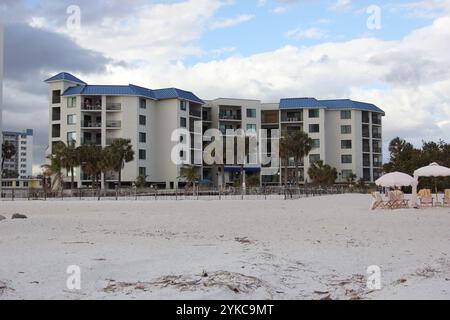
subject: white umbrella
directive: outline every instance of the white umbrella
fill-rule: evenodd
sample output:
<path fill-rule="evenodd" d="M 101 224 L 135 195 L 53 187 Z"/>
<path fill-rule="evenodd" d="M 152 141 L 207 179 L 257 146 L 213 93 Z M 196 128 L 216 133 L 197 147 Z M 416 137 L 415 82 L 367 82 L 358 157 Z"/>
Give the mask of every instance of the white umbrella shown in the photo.
<path fill-rule="evenodd" d="M 384 187 L 394 187 L 411 186 L 414 181 L 414 178 L 407 174 L 399 172 L 393 172 L 384 175 L 377 180 L 375 181 L 376 185 Z"/>
<path fill-rule="evenodd" d="M 433 177 L 450 176 L 450 168 L 438 165 L 437 163 L 433 163 L 428 166 L 418 169 L 414 172 L 414 176 L 421 177 Z"/>
<path fill-rule="evenodd" d="M 437 163 L 432 163 L 428 166 L 418 169 L 414 172 L 414 176 L 417 181 L 419 177 L 439 177 L 450 176 L 450 168 L 438 165 Z M 436 201 L 438 200 L 437 191 L 437 187 L 436 182 L 435 180 L 435 185 Z M 413 190 L 413 195 L 414 197 L 417 191 L 418 190 Z"/>

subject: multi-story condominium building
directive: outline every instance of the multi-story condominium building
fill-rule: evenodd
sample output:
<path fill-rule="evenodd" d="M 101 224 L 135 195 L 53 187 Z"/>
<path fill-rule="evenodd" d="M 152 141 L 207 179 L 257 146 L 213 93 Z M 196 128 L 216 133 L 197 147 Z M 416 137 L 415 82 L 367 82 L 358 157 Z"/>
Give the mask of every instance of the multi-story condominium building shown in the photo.
<path fill-rule="evenodd" d="M 222 98 L 204 101 L 191 92 L 174 88 L 153 90 L 134 85 L 120 86 L 89 85 L 69 73 L 61 73 L 45 81 L 49 84 L 50 116 L 49 151 L 55 142 L 75 140 L 76 145 L 93 144 L 108 146 L 115 138 L 129 138 L 136 152 L 135 160 L 125 165 L 122 176 L 123 182 L 131 184 L 139 176 L 146 176 L 147 183 L 166 188 L 173 188 L 184 184 L 180 174 L 180 168 L 186 164 L 194 166 L 201 180 L 218 185 L 231 184 L 239 178 L 241 169 L 249 175 L 260 176 L 261 185 L 277 185 L 283 183 L 285 174 L 292 183 L 297 173 L 303 183 L 310 181 L 307 172 L 312 163 L 320 159 L 338 170 L 338 182 L 345 182 L 350 175 L 355 174 L 357 179 L 362 178 L 367 182 L 372 182 L 381 174 L 382 158 L 382 117 L 385 113 L 375 105 L 349 100 L 319 100 L 312 98 L 299 98 L 281 99 L 279 103 L 262 103 L 258 100 Z M 278 153 L 272 149 L 272 140 L 298 130 L 306 132 L 314 141 L 314 148 L 301 164 L 296 174 L 293 159 L 288 159 L 287 163 L 280 161 Z M 236 142 L 225 139 L 241 129 L 259 134 L 260 129 L 267 129 L 267 136 L 259 138 L 257 150 L 264 150 L 272 159 L 271 163 L 260 163 L 251 152 L 246 152 L 244 165 L 235 156 L 231 161 L 226 158 L 226 146 Z M 209 141 L 202 141 L 201 135 L 209 129 L 217 129 L 224 135 L 224 164 L 211 164 L 203 161 L 203 151 Z M 178 151 L 182 161 L 177 163 L 172 161 L 174 147 L 180 143 L 188 143 L 187 148 Z M 90 184 L 90 177 L 77 169 L 76 180 L 78 186 Z M 117 180 L 117 173 L 112 173 L 105 176 L 108 186 L 113 186 Z M 185 129 L 184 133 L 173 133 L 178 129 Z M 279 133 L 272 138 L 271 133 Z"/>
<path fill-rule="evenodd" d="M 3 129 L 2 128 L 2 117 L 3 97 L 3 61 L 3 54 L 4 34 L 4 28 L 2 24 L 0 22 L 0 141 L 3 141 L 2 136 Z M 2 151 L 0 147 L 0 160 L 2 157 Z M 0 181 L 1 183 L 2 178 L 1 173 L 0 176 Z M 0 183 L 0 189 L 2 184 Z"/>
<path fill-rule="evenodd" d="M 185 160 L 179 165 L 171 161 L 173 148 L 184 139 L 186 134 L 174 138 L 172 135 L 175 129 L 183 128 L 194 134 L 194 120 L 202 121 L 202 105 L 205 103 L 191 92 L 173 88 L 153 90 L 130 84 L 125 86 L 109 85 L 89 85 L 68 73 L 60 73 L 44 81 L 49 84 L 49 99 L 50 103 L 49 114 L 49 150 L 51 154 L 52 146 L 59 141 L 65 142 L 75 141 L 76 145 L 93 144 L 105 147 L 111 144 L 114 139 L 121 138 L 130 139 L 136 153 L 135 160 L 126 164 L 122 172 L 122 179 L 125 185 L 136 181 L 138 176 L 145 176 L 147 182 L 165 188 L 173 188 L 179 183 L 180 169 L 183 164 L 191 164 L 196 166 L 200 176 L 202 172 L 201 159 L 198 165 L 194 163 L 194 158 L 201 155 L 201 147 L 194 150 L 194 145 L 188 150 L 180 150 L 180 157 Z M 75 173 L 77 186 L 89 185 L 91 177 L 77 169 Z M 108 187 L 112 187 L 118 179 L 117 173 L 112 172 L 104 177 Z"/>
<path fill-rule="evenodd" d="M 3 131 L 3 142 L 8 142 L 14 145 L 16 152 L 14 156 L 9 159 L 5 159 L 3 167 L 4 171 L 8 170 L 8 171 L 16 173 L 18 178 L 23 179 L 32 177 L 33 153 L 33 129 L 28 129 L 21 132 L 17 132 Z"/>

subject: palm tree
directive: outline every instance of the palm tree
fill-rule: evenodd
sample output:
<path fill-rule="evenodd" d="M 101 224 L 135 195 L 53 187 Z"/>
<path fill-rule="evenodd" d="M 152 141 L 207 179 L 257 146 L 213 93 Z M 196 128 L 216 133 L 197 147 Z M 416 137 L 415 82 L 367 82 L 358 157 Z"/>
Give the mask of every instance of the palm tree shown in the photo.
<path fill-rule="evenodd" d="M 315 184 L 322 185 L 329 185 L 334 184 L 334 183 L 337 178 L 337 170 L 328 165 L 324 165 L 323 161 L 321 160 L 312 164 L 308 170 L 308 174 L 311 178 Z"/>
<path fill-rule="evenodd" d="M 112 148 L 109 146 L 102 149 L 101 154 L 102 152 L 100 164 L 101 168 L 101 172 L 103 173 L 103 185 L 106 186 L 106 177 L 107 173 L 115 169 L 114 163 L 114 159 L 113 152 Z"/>
<path fill-rule="evenodd" d="M 195 183 L 199 178 L 199 176 L 195 167 L 191 165 L 186 165 L 180 168 L 180 178 L 184 178 L 186 180 L 187 184 L 188 187 L 193 186 L 195 187 Z"/>
<path fill-rule="evenodd" d="M 114 166 L 114 170 L 118 172 L 119 175 L 118 180 L 118 186 L 120 189 L 121 183 L 121 173 L 126 163 L 133 161 L 135 152 L 132 148 L 131 141 L 132 140 L 120 138 L 114 140 L 111 145 L 111 150 L 113 158 Z"/>
<path fill-rule="evenodd" d="M 75 141 L 70 141 L 66 146 L 63 142 L 60 149 L 59 150 L 61 157 L 61 164 L 62 168 L 65 168 L 69 173 L 70 171 L 71 179 L 71 190 L 75 189 L 74 188 L 74 183 L 75 175 L 74 171 L 75 167 L 79 166 L 80 164 L 80 154 L 79 150 L 76 146 L 75 147 L 76 143 Z"/>
<path fill-rule="evenodd" d="M 4 161 L 7 159 L 11 159 L 16 153 L 16 150 L 15 145 L 7 141 L 4 141 L 2 145 L 2 151 L 1 170 L 1 175 L 3 176 Z"/>
<path fill-rule="evenodd" d="M 91 176 L 92 184 L 93 189 L 98 187 L 99 177 L 102 171 L 103 157 L 102 147 L 95 145 L 84 145 L 78 148 L 80 155 L 80 162 L 83 172 Z"/>
<path fill-rule="evenodd" d="M 60 188 L 61 193 L 63 190 L 63 184 L 64 176 L 62 172 L 63 168 L 62 163 L 62 155 L 61 151 L 63 150 L 64 146 L 64 142 L 58 142 L 53 145 L 52 150 L 52 154 L 49 154 L 46 158 L 50 160 L 50 164 L 45 164 L 41 166 L 44 171 L 44 176 L 53 177 L 51 184 L 51 188 L 54 189 L 57 187 Z"/>
<path fill-rule="evenodd" d="M 287 186 L 288 166 L 289 159 L 290 153 L 290 146 L 291 142 L 289 134 L 288 136 L 285 136 L 281 137 L 279 144 L 279 152 L 282 162 L 284 162 L 285 171 L 284 174 L 284 185 Z"/>
<path fill-rule="evenodd" d="M 309 154 L 312 149 L 313 144 L 313 140 L 308 136 L 308 134 L 302 131 L 297 131 L 289 136 L 288 138 L 290 142 L 290 149 L 291 153 L 294 158 L 295 165 L 296 171 L 296 181 L 297 187 L 299 184 L 299 174 L 298 176 L 299 168 L 299 163 Z"/>

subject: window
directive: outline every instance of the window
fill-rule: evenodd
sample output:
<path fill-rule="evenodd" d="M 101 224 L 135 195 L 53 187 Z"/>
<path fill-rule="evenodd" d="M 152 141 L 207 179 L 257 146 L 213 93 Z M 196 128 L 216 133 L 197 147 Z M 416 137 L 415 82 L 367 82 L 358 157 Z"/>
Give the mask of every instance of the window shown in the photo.
<path fill-rule="evenodd" d="M 310 163 L 312 164 L 316 162 L 321 160 L 320 157 L 320 155 L 318 154 L 310 154 L 309 159 Z"/>
<path fill-rule="evenodd" d="M 318 124 L 310 124 L 309 127 L 309 132 L 312 133 L 319 133 L 320 131 L 320 125 Z"/>
<path fill-rule="evenodd" d="M 67 140 L 68 142 L 75 141 L 76 141 L 77 137 L 77 136 L 76 132 L 68 132 L 67 135 Z"/>
<path fill-rule="evenodd" d="M 248 130 L 246 131 L 251 131 L 256 132 L 256 124 L 247 124 L 246 129 Z"/>
<path fill-rule="evenodd" d="M 146 133 L 140 132 L 139 135 L 139 142 L 142 143 L 146 143 Z"/>
<path fill-rule="evenodd" d="M 352 149 L 352 140 L 341 140 L 341 148 L 344 149 Z"/>
<path fill-rule="evenodd" d="M 320 148 L 320 139 L 312 139 L 312 148 L 315 149 Z"/>
<path fill-rule="evenodd" d="M 142 115 L 139 115 L 139 124 L 143 126 L 147 125 L 146 124 L 146 116 Z"/>
<path fill-rule="evenodd" d="M 342 170 L 342 177 L 343 179 L 347 179 L 351 177 L 352 175 L 353 177 L 353 171 L 351 170 Z"/>
<path fill-rule="evenodd" d="M 347 119 L 351 119 L 351 110 L 342 110 L 341 113 L 341 119 L 343 120 Z"/>
<path fill-rule="evenodd" d="M 59 104 L 61 101 L 61 90 L 53 90 L 52 93 L 52 104 Z"/>
<path fill-rule="evenodd" d="M 320 110 L 318 109 L 310 109 L 309 112 L 309 118 L 319 118 L 320 114 Z"/>
<path fill-rule="evenodd" d="M 139 159 L 142 160 L 146 160 L 146 150 L 140 149 L 139 152 Z"/>
<path fill-rule="evenodd" d="M 30 184 L 26 181 L 24 181 L 23 184 L 24 187 L 28 187 L 29 185 Z"/>
<path fill-rule="evenodd" d="M 20 181 L 16 181 L 15 185 L 17 186 L 15 187 L 19 187 L 20 185 Z"/>
<path fill-rule="evenodd" d="M 186 101 L 180 101 L 180 109 L 184 111 L 186 111 L 187 106 L 185 105 L 187 105 Z"/>
<path fill-rule="evenodd" d="M 256 118 L 256 109 L 247 109 L 246 114 L 247 112 L 247 118 Z"/>
<path fill-rule="evenodd" d="M 343 155 L 342 154 L 341 159 L 342 164 L 351 164 L 352 162 L 352 155 Z"/>
<path fill-rule="evenodd" d="M 147 176 L 146 172 L 146 168 L 144 167 L 139 167 L 139 176 L 145 177 Z"/>
<path fill-rule="evenodd" d="M 341 128 L 341 134 L 350 134 L 352 133 L 352 129 L 351 125 L 342 125 Z"/>
<path fill-rule="evenodd" d="M 72 125 L 76 124 L 76 115 L 67 115 L 67 123 L 68 125 Z"/>
<path fill-rule="evenodd" d="M 140 99 L 139 104 L 141 109 L 146 109 L 146 100 L 144 99 Z"/>
<path fill-rule="evenodd" d="M 187 126 L 186 118 L 182 117 L 180 119 L 180 127 L 184 128 L 188 127 Z"/>
<path fill-rule="evenodd" d="M 68 97 L 67 100 L 67 106 L 68 108 L 72 108 L 76 107 L 76 97 Z"/>

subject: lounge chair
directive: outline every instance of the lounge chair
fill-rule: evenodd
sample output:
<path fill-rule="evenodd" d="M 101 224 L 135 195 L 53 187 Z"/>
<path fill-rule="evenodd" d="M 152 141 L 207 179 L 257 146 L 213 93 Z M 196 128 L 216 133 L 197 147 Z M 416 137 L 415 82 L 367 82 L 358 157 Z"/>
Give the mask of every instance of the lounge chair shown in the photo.
<path fill-rule="evenodd" d="M 400 208 L 401 204 L 397 197 L 393 191 L 389 191 L 388 194 L 388 200 L 386 204 L 386 206 L 390 209 L 396 209 Z"/>
<path fill-rule="evenodd" d="M 450 189 L 446 189 L 444 193 L 443 204 L 444 207 L 450 207 Z"/>
<path fill-rule="evenodd" d="M 381 195 L 380 192 L 373 192 L 372 195 L 373 200 L 371 208 L 372 210 L 379 209 L 385 209 L 387 206 L 387 202 L 386 202 L 383 200 Z"/>
<path fill-rule="evenodd" d="M 429 189 L 424 189 L 420 190 L 418 194 L 419 194 L 420 205 L 421 207 L 425 207 L 428 206 L 433 207 L 434 203 L 433 198 L 431 194 L 431 190 Z"/>
<path fill-rule="evenodd" d="M 409 208 L 409 200 L 405 199 L 403 191 L 397 190 L 393 192 L 397 200 L 397 204 L 398 208 Z"/>

